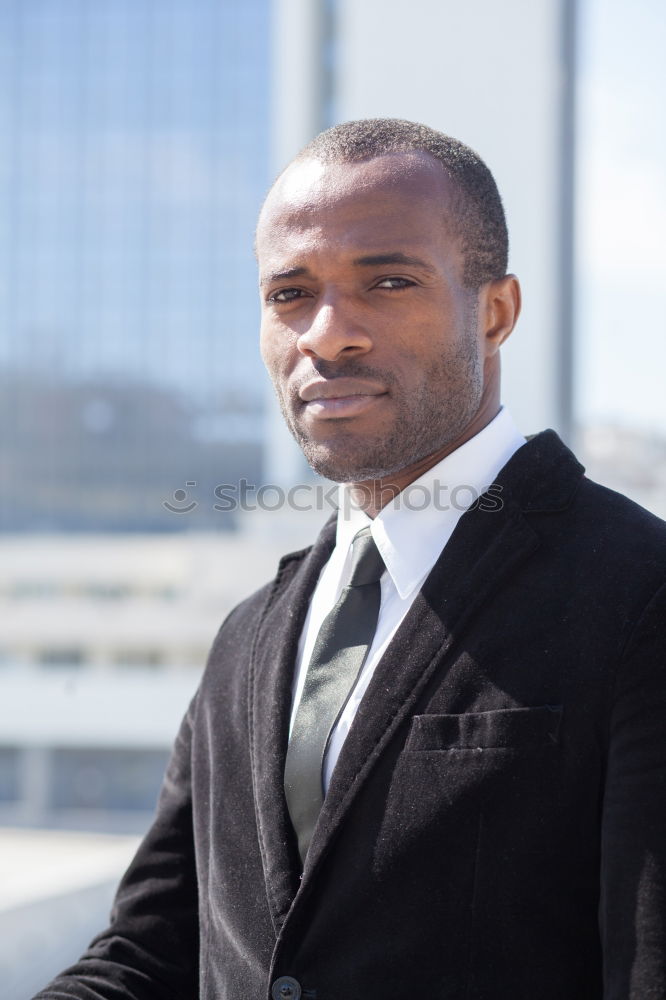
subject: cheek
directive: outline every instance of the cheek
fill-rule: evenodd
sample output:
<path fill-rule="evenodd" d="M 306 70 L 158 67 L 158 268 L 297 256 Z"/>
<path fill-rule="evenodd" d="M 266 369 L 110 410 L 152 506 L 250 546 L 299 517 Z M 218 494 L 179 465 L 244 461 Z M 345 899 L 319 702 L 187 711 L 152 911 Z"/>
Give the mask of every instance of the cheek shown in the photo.
<path fill-rule="evenodd" d="M 435 363 L 445 356 L 450 347 L 442 333 L 441 326 L 436 324 L 407 324 L 402 327 L 392 343 L 394 363 L 410 376 L 413 381 L 418 381 L 419 374 L 428 369 Z"/>
<path fill-rule="evenodd" d="M 278 364 L 280 357 L 284 352 L 281 348 L 281 344 L 280 339 L 275 330 L 272 326 L 264 321 L 261 325 L 260 332 L 260 351 L 264 364 L 270 373 L 276 372 L 278 368 Z"/>
<path fill-rule="evenodd" d="M 276 328 L 274 324 L 262 324 L 260 332 L 260 351 L 263 362 L 268 374 L 272 381 L 277 392 L 281 395 L 286 389 L 287 383 L 298 360 L 298 352 L 294 353 L 293 340 L 281 327 Z"/>
<path fill-rule="evenodd" d="M 260 354 L 266 368 L 270 368 L 270 345 L 266 337 L 261 331 L 259 344 L 260 348 Z"/>

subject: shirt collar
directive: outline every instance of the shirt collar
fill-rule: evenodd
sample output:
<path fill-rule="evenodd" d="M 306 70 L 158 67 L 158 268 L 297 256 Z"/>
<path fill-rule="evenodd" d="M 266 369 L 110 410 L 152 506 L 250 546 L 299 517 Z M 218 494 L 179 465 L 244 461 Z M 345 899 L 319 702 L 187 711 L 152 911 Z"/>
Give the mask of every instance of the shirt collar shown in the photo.
<path fill-rule="evenodd" d="M 335 547 L 347 552 L 353 538 L 360 529 L 370 524 L 373 537 L 400 597 L 404 599 L 423 581 L 451 536 L 460 517 L 491 484 L 499 471 L 525 441 L 506 409 L 502 408 L 494 419 L 477 434 L 426 472 L 384 507 L 374 520 L 353 504 L 349 485 L 341 485 L 338 496 L 339 506 Z"/>

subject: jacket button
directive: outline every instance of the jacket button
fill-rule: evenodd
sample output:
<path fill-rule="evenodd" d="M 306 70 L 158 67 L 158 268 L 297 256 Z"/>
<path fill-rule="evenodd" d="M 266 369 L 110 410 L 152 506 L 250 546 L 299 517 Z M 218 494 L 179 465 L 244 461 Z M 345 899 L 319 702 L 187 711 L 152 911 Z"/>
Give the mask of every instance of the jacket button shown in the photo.
<path fill-rule="evenodd" d="M 276 979 L 272 986 L 271 995 L 274 1000 L 300 1000 L 302 993 L 301 986 L 297 980 L 288 976 L 283 976 Z"/>

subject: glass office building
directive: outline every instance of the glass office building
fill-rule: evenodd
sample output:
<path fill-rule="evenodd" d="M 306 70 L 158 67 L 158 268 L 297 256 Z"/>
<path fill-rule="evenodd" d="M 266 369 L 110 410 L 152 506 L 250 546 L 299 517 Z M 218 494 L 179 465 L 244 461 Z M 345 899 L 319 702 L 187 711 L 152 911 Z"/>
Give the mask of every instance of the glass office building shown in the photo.
<path fill-rule="evenodd" d="M 257 352 L 257 299 L 252 239 L 255 216 L 268 182 L 269 0 L 111 0 L 6 0 L 0 7 L 0 355 L 0 530 L 164 530 L 225 525 L 211 504 L 200 504 L 186 525 L 161 504 L 189 482 L 212 494 L 215 484 L 258 475 L 265 382 Z"/>

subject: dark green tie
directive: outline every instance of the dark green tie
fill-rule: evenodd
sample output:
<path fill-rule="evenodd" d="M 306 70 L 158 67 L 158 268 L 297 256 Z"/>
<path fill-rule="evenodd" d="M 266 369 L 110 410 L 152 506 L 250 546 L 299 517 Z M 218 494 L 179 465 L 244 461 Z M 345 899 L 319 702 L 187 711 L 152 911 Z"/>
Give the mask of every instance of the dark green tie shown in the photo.
<path fill-rule="evenodd" d="M 297 836 L 300 856 L 304 861 L 323 801 L 323 762 L 330 735 L 353 688 L 365 660 L 376 630 L 381 598 L 380 578 L 384 570 L 384 564 L 368 527 L 357 534 L 352 542 L 352 564 L 349 583 L 343 590 L 337 603 L 324 620 L 317 637 L 308 669 L 287 752 L 284 783 L 288 809 Z"/>

